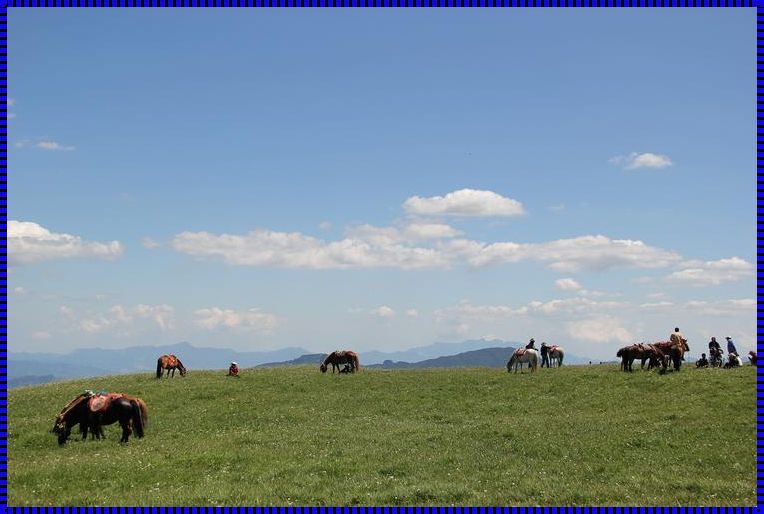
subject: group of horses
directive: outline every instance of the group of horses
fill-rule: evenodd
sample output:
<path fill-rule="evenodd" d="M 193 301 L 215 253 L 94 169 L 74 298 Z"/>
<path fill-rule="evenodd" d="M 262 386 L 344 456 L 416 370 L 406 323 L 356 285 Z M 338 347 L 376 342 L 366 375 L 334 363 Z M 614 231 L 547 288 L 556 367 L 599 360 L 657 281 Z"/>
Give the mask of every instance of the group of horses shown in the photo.
<path fill-rule="evenodd" d="M 516 373 L 518 369 L 522 370 L 523 364 L 528 364 L 532 372 L 536 372 L 539 364 L 539 352 L 532 348 L 518 348 L 512 354 L 506 365 L 508 372 L 512 372 L 513 367 Z M 564 350 L 561 346 L 553 345 L 548 348 L 547 353 L 550 367 L 561 367 L 564 359 Z"/>
<path fill-rule="evenodd" d="M 617 351 L 616 356 L 621 358 L 621 362 L 620 369 L 626 372 L 631 372 L 633 363 L 638 358 L 641 362 L 641 368 L 643 369 L 646 362 L 648 362 L 648 370 L 655 368 L 660 368 L 661 372 L 667 371 L 669 363 L 673 364 L 674 371 L 679 371 L 684 359 L 684 354 L 689 351 L 689 347 L 686 341 L 682 339 L 682 342 L 662 341 L 654 343 L 641 343 L 629 345 L 621 348 Z"/>

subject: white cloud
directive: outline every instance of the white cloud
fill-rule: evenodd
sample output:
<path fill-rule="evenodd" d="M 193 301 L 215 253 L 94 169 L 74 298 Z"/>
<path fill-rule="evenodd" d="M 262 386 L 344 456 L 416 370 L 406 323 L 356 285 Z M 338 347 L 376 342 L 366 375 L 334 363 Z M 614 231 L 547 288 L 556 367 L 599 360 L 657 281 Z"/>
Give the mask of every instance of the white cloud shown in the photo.
<path fill-rule="evenodd" d="M 568 335 L 575 339 L 588 342 L 601 343 L 613 343 L 626 344 L 634 341 L 634 336 L 624 327 L 618 319 L 611 317 L 600 317 L 595 318 L 571 322 L 567 324 L 567 331 Z"/>
<path fill-rule="evenodd" d="M 516 216 L 524 214 L 523 206 L 519 201 L 505 197 L 491 191 L 463 189 L 449 193 L 444 196 L 437 196 L 425 198 L 417 196 L 410 197 L 403 204 L 404 209 L 410 214 L 430 216 L 437 215 L 470 216 L 479 216 L 483 217 L 496 216 Z"/>
<path fill-rule="evenodd" d="M 615 268 L 652 268 L 665 267 L 680 260 L 680 256 L 672 252 L 647 245 L 641 241 L 629 240 L 614 240 L 602 235 L 584 236 L 541 243 L 522 244 L 509 242 L 503 242 L 488 244 L 456 240 L 463 247 L 459 249 L 473 266 L 482 266 L 527 260 L 536 260 L 549 262 L 549 268 L 560 272 L 603 271 Z"/>
<path fill-rule="evenodd" d="M 47 151 L 72 151 L 76 148 L 74 146 L 64 145 L 58 142 L 48 139 L 39 139 L 35 140 L 25 139 L 17 141 L 14 145 L 17 148 L 27 148 L 27 147 L 39 149 Z"/>
<path fill-rule="evenodd" d="M 23 287 L 19 286 L 13 289 L 14 293 L 18 294 L 19 295 L 25 295 L 29 292 Z"/>
<path fill-rule="evenodd" d="M 375 316 L 382 319 L 389 319 L 395 316 L 395 310 L 386 305 L 383 305 L 371 311 L 371 313 Z"/>
<path fill-rule="evenodd" d="M 688 261 L 681 264 L 685 269 L 671 273 L 667 278 L 668 281 L 675 282 L 679 282 L 695 286 L 701 286 L 718 285 L 727 282 L 734 282 L 752 277 L 754 273 L 754 265 L 738 257 L 727 258 L 714 261 Z"/>
<path fill-rule="evenodd" d="M 447 224 L 414 222 L 406 226 L 403 231 L 404 236 L 408 239 L 413 240 L 435 239 L 452 238 L 463 234 L 461 231 L 455 229 Z"/>
<path fill-rule="evenodd" d="M 396 242 L 397 231 L 365 226 L 365 234 L 356 234 L 352 237 L 333 242 L 327 242 L 298 233 L 287 233 L 264 230 L 257 230 L 242 236 L 225 234 L 217 235 L 206 232 L 182 232 L 173 239 L 172 246 L 177 251 L 201 258 L 221 259 L 228 264 L 237 265 L 319 269 L 340 269 L 388 267 L 406 269 L 448 267 L 449 261 L 434 249 L 409 246 Z"/>
<path fill-rule="evenodd" d="M 253 308 L 243 311 L 238 311 L 230 309 L 223 309 L 215 307 L 196 310 L 194 313 L 196 317 L 195 321 L 197 325 L 208 330 L 213 330 L 219 327 L 223 327 L 237 329 L 244 331 L 260 333 L 267 335 L 272 333 L 278 323 L 277 317 L 273 314 L 261 311 L 259 308 Z"/>
<path fill-rule="evenodd" d="M 142 244 L 145 248 L 152 249 L 157 248 L 161 246 L 161 243 L 149 237 L 144 237 L 142 240 Z"/>
<path fill-rule="evenodd" d="M 571 278 L 562 278 L 564 279 L 559 279 L 555 281 L 555 288 L 562 290 L 568 290 L 577 291 L 582 289 L 582 286 L 575 280 Z"/>
<path fill-rule="evenodd" d="M 83 257 L 92 257 L 109 259 L 119 257 L 123 252 L 123 247 L 117 240 L 106 243 L 84 241 L 80 237 L 64 233 L 54 233 L 36 223 L 10 220 L 8 226 L 9 261 L 11 265 L 27 264 L 52 259 Z"/>
<path fill-rule="evenodd" d="M 35 144 L 35 147 L 43 150 L 50 151 L 70 151 L 74 150 L 74 146 L 69 146 L 63 145 L 57 142 L 48 140 L 43 140 L 45 141 L 40 141 Z"/>
<path fill-rule="evenodd" d="M 32 338 L 42 340 L 49 339 L 51 338 L 51 334 L 49 332 L 45 331 L 37 331 L 33 333 L 32 334 Z"/>
<path fill-rule="evenodd" d="M 14 98 L 8 97 L 7 100 L 7 106 L 9 107 L 13 107 L 16 105 L 16 101 Z"/>
<path fill-rule="evenodd" d="M 331 229 L 332 225 L 331 223 L 327 221 L 322 221 L 324 222 L 319 223 L 318 228 L 325 231 Z"/>
<path fill-rule="evenodd" d="M 559 212 L 563 211 L 566 207 L 564 203 L 559 203 L 561 204 L 552 205 L 547 208 L 552 212 Z"/>
<path fill-rule="evenodd" d="M 123 336 L 132 334 L 133 330 L 144 328 L 143 324 L 148 321 L 150 325 L 154 325 L 162 331 L 166 331 L 174 328 L 174 308 L 168 305 L 148 305 L 141 304 L 131 307 L 115 305 L 104 312 L 95 314 L 89 314 L 81 318 L 76 323 L 83 332 L 92 333 L 112 332 L 116 335 Z M 76 311 L 66 306 L 60 306 L 60 312 L 70 319 L 77 320 Z"/>
<path fill-rule="evenodd" d="M 419 313 L 417 309 L 412 308 L 407 310 L 406 310 L 405 314 L 409 317 L 418 317 L 419 315 Z"/>
<path fill-rule="evenodd" d="M 610 159 L 609 162 L 615 165 L 621 166 L 625 169 L 653 168 L 658 169 L 674 165 L 669 157 L 665 155 L 656 154 L 648 152 L 644 153 L 633 152 L 625 156 L 617 156 Z"/>

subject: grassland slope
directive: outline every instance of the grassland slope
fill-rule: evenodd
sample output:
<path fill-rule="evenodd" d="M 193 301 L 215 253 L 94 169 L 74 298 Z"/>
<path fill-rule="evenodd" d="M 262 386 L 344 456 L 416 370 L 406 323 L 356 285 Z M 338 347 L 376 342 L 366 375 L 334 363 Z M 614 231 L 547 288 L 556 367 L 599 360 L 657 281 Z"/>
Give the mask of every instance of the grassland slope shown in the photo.
<path fill-rule="evenodd" d="M 149 505 L 326 504 L 641 505 L 756 504 L 756 369 L 718 370 L 687 369 L 663 376 L 646 372 L 622 373 L 614 366 L 577 366 L 520 374 L 487 368 L 383 371 L 367 370 L 354 375 L 322 375 L 313 367 L 244 370 L 239 380 L 217 372 L 192 371 L 186 378 L 156 380 L 149 374 L 115 376 L 22 388 L 9 392 L 9 505 Z M 67 401 L 85 388 L 127 392 L 146 399 L 151 416 L 146 437 L 120 446 L 118 427 L 107 427 L 107 441 L 75 441 L 59 448 L 51 431 L 53 417 Z"/>

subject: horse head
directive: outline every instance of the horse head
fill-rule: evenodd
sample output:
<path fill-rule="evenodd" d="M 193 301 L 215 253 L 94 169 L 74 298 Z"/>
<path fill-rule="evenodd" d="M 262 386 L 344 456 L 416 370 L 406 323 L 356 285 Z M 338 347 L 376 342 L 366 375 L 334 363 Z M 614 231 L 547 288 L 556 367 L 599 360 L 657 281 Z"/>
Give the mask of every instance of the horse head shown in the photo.
<path fill-rule="evenodd" d="M 187 370 L 180 360 L 176 358 L 177 362 L 177 366 L 179 370 L 181 376 L 186 376 L 187 372 Z"/>
<path fill-rule="evenodd" d="M 328 368 L 326 364 L 325 363 L 321 363 L 320 366 L 320 371 L 325 374 Z"/>

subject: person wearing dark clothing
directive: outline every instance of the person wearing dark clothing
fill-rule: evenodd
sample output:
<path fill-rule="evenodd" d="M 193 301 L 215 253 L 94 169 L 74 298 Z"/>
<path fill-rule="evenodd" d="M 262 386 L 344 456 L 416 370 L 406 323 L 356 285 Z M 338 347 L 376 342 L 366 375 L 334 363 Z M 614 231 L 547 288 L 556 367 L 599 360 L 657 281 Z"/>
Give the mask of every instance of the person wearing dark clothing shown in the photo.
<path fill-rule="evenodd" d="M 727 343 L 728 355 L 733 353 L 737 356 L 737 351 L 731 337 L 727 336 L 726 339 Z"/>
<path fill-rule="evenodd" d="M 228 376 L 238 377 L 239 375 L 239 371 L 238 364 L 235 362 L 231 362 L 228 372 Z"/>
<path fill-rule="evenodd" d="M 696 367 L 701 368 L 707 367 L 709 366 L 709 362 L 707 358 L 705 353 L 702 353 L 702 355 L 700 359 L 696 362 Z"/>
<path fill-rule="evenodd" d="M 543 341 L 540 348 L 540 352 L 542 357 L 542 362 L 541 367 L 543 368 L 546 364 L 546 367 L 550 368 L 549 354 L 550 346 L 549 346 L 544 342 Z"/>
<path fill-rule="evenodd" d="M 535 341 L 532 337 L 529 342 L 526 346 L 525 348 L 528 349 L 536 349 L 535 346 Z"/>

